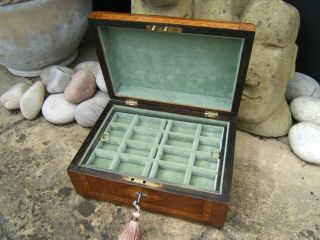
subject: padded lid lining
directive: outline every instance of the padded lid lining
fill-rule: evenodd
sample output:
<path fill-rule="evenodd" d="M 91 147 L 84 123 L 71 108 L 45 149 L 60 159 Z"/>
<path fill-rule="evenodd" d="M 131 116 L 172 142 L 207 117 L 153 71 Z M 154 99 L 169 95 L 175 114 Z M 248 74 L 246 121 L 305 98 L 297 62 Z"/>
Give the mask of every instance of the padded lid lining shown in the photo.
<path fill-rule="evenodd" d="M 204 35 L 180 33 L 169 33 L 153 32 L 144 30 L 104 26 L 99 28 L 99 34 L 109 71 L 114 93 L 119 97 L 133 98 L 166 103 L 226 111 L 231 111 L 238 75 L 244 39 L 240 38 L 221 37 L 209 35 Z"/>

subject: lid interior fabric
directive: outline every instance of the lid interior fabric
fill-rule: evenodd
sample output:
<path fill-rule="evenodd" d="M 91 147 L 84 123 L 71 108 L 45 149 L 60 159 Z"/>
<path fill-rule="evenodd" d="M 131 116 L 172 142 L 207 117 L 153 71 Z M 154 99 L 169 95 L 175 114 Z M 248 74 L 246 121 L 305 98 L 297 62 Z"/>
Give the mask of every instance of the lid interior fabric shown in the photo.
<path fill-rule="evenodd" d="M 231 111 L 235 92 L 244 41 L 243 38 L 226 37 L 183 33 L 173 33 L 155 32 L 138 29 L 116 27 L 100 26 L 98 30 L 109 72 L 115 96 L 158 102 L 208 109 Z"/>

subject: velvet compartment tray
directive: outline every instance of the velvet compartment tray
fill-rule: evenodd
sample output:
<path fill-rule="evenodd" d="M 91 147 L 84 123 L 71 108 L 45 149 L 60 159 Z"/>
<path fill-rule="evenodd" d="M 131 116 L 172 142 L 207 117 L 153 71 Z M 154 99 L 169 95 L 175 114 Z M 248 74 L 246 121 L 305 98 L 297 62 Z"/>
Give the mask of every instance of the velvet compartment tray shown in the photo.
<path fill-rule="evenodd" d="M 179 186 L 212 192 L 219 192 L 220 187 L 221 171 L 223 160 L 224 139 L 227 123 L 223 124 L 217 125 L 216 121 L 207 119 L 197 122 L 196 118 L 177 115 L 148 110 L 137 109 L 120 106 L 114 106 L 106 118 L 91 144 L 87 156 L 80 163 L 81 167 L 94 168 L 105 171 L 117 172 L 121 174 L 149 178 L 158 181 L 165 181 Z"/>

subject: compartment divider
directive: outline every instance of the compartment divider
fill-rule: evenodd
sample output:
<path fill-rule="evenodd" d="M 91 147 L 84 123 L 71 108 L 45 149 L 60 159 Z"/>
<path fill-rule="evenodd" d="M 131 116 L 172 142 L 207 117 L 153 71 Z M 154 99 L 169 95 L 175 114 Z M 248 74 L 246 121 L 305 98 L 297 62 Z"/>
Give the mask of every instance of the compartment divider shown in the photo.
<path fill-rule="evenodd" d="M 192 149 L 192 151 L 189 158 L 186 172 L 184 180 L 184 184 L 189 185 L 191 180 L 192 173 L 192 169 L 194 165 L 195 161 L 195 157 L 197 149 L 199 144 L 201 131 L 202 131 L 202 126 L 201 124 L 197 124 L 196 132 L 195 132 L 193 144 Z"/>
<path fill-rule="evenodd" d="M 158 149 L 157 153 L 156 151 L 156 156 L 153 163 L 149 176 L 150 177 L 155 178 L 156 175 L 159 167 L 158 164 L 158 162 L 161 158 L 163 154 L 164 149 L 164 145 L 167 140 L 168 136 L 168 133 L 172 125 L 173 120 L 163 120 L 161 124 L 161 128 L 164 129 L 163 134 L 162 132 L 162 137 L 159 144 Z"/>
<path fill-rule="evenodd" d="M 89 157 L 87 162 L 86 165 L 89 165 L 95 160 L 96 156 L 95 151 L 91 153 L 90 157 Z"/>
<path fill-rule="evenodd" d="M 192 171 L 195 173 L 201 174 L 202 175 L 207 178 L 215 178 L 217 173 L 217 170 L 210 170 L 205 168 L 197 167 L 192 167 Z"/>
<path fill-rule="evenodd" d="M 148 177 L 149 174 L 153 163 L 153 161 L 147 161 L 144 168 L 142 175 L 144 177 Z"/>
<path fill-rule="evenodd" d="M 130 124 L 124 136 L 121 141 L 120 145 L 117 152 L 110 165 L 110 168 L 108 169 L 114 170 L 118 169 L 120 162 L 120 158 L 119 154 L 124 152 L 126 148 L 126 140 L 132 135 L 133 131 L 133 126 L 138 122 L 139 118 L 139 116 L 138 115 L 134 115 L 133 119 L 132 119 Z"/>

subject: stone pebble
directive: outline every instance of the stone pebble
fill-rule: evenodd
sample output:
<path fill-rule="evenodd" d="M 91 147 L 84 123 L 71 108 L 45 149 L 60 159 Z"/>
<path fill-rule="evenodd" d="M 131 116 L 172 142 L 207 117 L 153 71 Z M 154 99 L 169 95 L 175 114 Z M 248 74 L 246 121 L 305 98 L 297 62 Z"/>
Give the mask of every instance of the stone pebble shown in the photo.
<path fill-rule="evenodd" d="M 61 66 L 57 66 L 53 65 L 55 66 L 50 66 L 42 70 L 41 74 L 40 75 L 42 81 L 46 86 L 47 91 L 50 93 L 60 93 L 64 92 L 65 89 L 71 80 L 72 77 L 75 73 L 73 69 L 66 67 Z"/>
<path fill-rule="evenodd" d="M 96 83 L 99 89 L 102 91 L 107 93 L 108 92 L 107 89 L 106 85 L 101 69 L 100 69 L 97 74 L 96 77 Z"/>
<path fill-rule="evenodd" d="M 69 84 L 66 88 L 64 92 L 65 97 L 67 101 L 74 104 L 78 104 L 90 98 L 95 94 L 96 90 L 96 82 L 95 77 L 90 71 L 86 70 L 81 70 L 77 72 L 76 72 Z"/>
<path fill-rule="evenodd" d="M 288 138 L 289 138 L 290 145 L 295 154 L 305 161 L 316 164 L 320 164 L 320 126 L 314 123 L 303 122 L 295 125 L 290 129 Z"/>
<path fill-rule="evenodd" d="M 320 86 L 318 82 L 314 79 L 302 73 L 296 72 L 295 74 L 295 78 L 289 81 L 288 84 L 286 91 L 286 98 L 289 102 L 296 98 L 302 96 L 307 96 L 316 97 L 320 98 Z"/>
<path fill-rule="evenodd" d="M 299 122 L 312 122 L 318 124 L 320 124 L 320 98 L 311 97 L 307 96 L 304 96 L 296 98 L 290 103 L 290 107 L 293 118 Z"/>
<path fill-rule="evenodd" d="M 96 77 L 98 72 L 101 70 L 100 65 L 98 61 L 88 61 L 81 63 L 77 65 L 74 67 L 74 71 L 77 72 L 81 70 L 84 70 L 89 71 Z"/>
<path fill-rule="evenodd" d="M 100 91 L 98 91 L 94 97 L 88 100 L 83 102 L 76 107 L 75 116 L 75 118 L 78 124 L 84 127 L 92 127 L 96 122 L 109 101 L 109 97 L 104 92 Z"/>
<path fill-rule="evenodd" d="M 23 94 L 20 100 L 20 109 L 23 116 L 27 119 L 31 120 L 37 117 L 37 116 L 41 110 L 45 95 L 45 88 L 42 82 L 41 81 L 37 81 Z"/>
<path fill-rule="evenodd" d="M 64 93 L 59 93 L 61 94 L 53 94 L 48 97 L 47 98 L 44 103 L 42 107 L 42 113 L 46 120 L 52 123 L 57 124 L 65 124 L 74 121 L 75 117 L 75 111 L 76 105 L 68 102 L 65 98 Z"/>
<path fill-rule="evenodd" d="M 20 100 L 22 96 L 30 87 L 32 85 L 31 82 L 27 81 L 23 82 L 21 82 L 14 85 L 1 95 L 1 96 L 0 100 L 2 105 L 6 108 L 10 110 L 19 109 L 20 107 Z"/>

